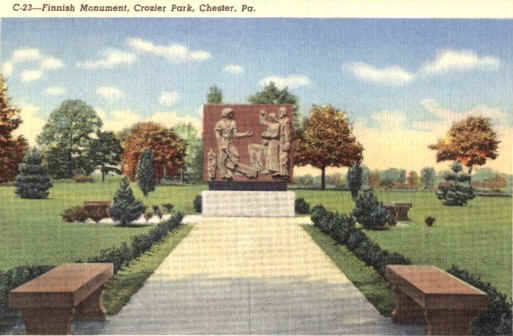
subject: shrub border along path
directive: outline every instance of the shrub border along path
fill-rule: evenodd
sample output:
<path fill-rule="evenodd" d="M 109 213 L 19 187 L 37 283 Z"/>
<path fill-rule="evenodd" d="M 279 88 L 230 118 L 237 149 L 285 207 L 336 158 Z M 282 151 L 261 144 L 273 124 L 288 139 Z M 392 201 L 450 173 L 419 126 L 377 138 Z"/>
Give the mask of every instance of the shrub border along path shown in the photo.
<path fill-rule="evenodd" d="M 320 231 L 333 238 L 336 243 L 343 244 L 358 258 L 373 268 L 383 277 L 387 264 L 412 264 L 409 259 L 396 252 L 390 253 L 382 248 L 368 237 L 363 230 L 355 227 L 353 219 L 349 216 L 342 215 L 328 211 L 321 205 L 317 205 L 312 210 L 311 220 L 318 229 Z M 447 272 L 474 286 L 487 293 L 489 302 L 487 309 L 481 312 L 472 324 L 472 335 L 512 335 L 512 309 L 513 303 L 506 295 L 500 292 L 489 283 L 482 282 L 479 276 L 471 273 L 454 265 Z"/>
<path fill-rule="evenodd" d="M 159 242 L 166 238 L 169 232 L 176 230 L 181 224 L 183 217 L 182 213 L 178 213 L 169 219 L 158 224 L 147 233 L 133 236 L 130 245 L 125 242 L 118 247 L 114 247 L 106 249 L 100 251 L 100 255 L 89 258 L 85 261 L 81 260 L 74 261 L 78 263 L 88 262 L 95 263 L 114 263 L 114 273 L 117 274 L 122 268 L 127 266 L 152 248 L 154 244 Z M 5 272 L 0 272 L 0 332 L 12 326 L 12 323 L 16 321 L 17 317 L 17 313 L 8 307 L 8 297 L 11 290 L 35 278 L 53 268 L 56 265 L 31 265 L 29 266 L 20 266 L 9 270 Z M 123 304 L 127 302 L 129 298 L 120 298 L 119 303 L 112 303 L 111 309 L 117 308 L 121 308 Z M 138 288 L 138 283 L 142 284 L 146 278 L 142 275 L 133 284 L 134 293 Z M 171 251 L 186 234 L 174 244 L 171 244 Z M 147 269 L 155 263 L 150 262 Z M 125 294 L 134 294 L 130 291 Z"/>

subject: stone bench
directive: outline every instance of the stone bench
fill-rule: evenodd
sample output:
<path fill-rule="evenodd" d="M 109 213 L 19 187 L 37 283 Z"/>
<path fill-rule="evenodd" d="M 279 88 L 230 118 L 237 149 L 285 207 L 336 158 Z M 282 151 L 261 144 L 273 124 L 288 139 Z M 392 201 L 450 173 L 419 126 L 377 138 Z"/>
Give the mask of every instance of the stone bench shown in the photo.
<path fill-rule="evenodd" d="M 10 292 L 9 301 L 11 308 L 22 310 L 24 323 L 28 334 L 71 334 L 71 323 L 75 315 L 86 318 L 104 320 L 106 316 L 102 301 L 102 293 L 104 286 L 113 275 L 113 264 L 107 263 L 105 264 L 64 264 L 56 267 L 44 274 L 18 287 Z"/>
<path fill-rule="evenodd" d="M 390 213 L 395 219 L 397 221 L 408 220 L 408 212 L 411 207 L 412 207 L 412 203 L 404 202 L 392 202 L 394 203 L 390 203 L 384 204 L 384 206 Z"/>
<path fill-rule="evenodd" d="M 92 219 L 97 222 L 102 219 L 111 217 L 110 216 L 108 211 L 110 207 L 111 202 L 109 201 L 85 201 L 83 207 L 84 211 L 85 210 L 88 215 L 88 217 Z"/>
<path fill-rule="evenodd" d="M 434 266 L 422 265 L 387 265 L 386 270 L 386 277 L 392 285 L 396 294 L 396 306 L 391 317 L 395 323 L 408 324 L 426 324 L 426 335 L 469 335 L 472 321 L 488 304 L 488 299 L 486 294 L 465 282 Z"/>

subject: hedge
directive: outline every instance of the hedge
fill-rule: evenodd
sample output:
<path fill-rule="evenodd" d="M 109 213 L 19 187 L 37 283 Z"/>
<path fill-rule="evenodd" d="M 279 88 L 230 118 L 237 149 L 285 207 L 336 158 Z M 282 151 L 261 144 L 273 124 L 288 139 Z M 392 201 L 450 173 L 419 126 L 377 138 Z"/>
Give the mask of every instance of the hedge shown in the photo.
<path fill-rule="evenodd" d="M 410 259 L 398 253 L 384 250 L 375 242 L 368 238 L 364 231 L 355 227 L 355 221 L 353 217 L 327 211 L 322 205 L 316 205 L 312 210 L 311 220 L 320 230 L 329 235 L 339 244 L 346 245 L 357 257 L 368 265 L 373 267 L 383 277 L 387 265 L 400 264 L 408 265 L 412 263 Z M 512 335 L 512 301 L 507 299 L 507 295 L 500 292 L 489 283 L 485 283 L 481 281 L 479 276 L 473 274 L 456 266 L 452 266 L 447 272 L 476 287 L 487 293 L 489 302 L 487 309 L 481 312 L 477 318 L 472 322 L 472 335 Z"/>
<path fill-rule="evenodd" d="M 101 250 L 99 255 L 87 259 L 86 261 L 80 260 L 74 262 L 81 263 L 85 262 L 92 263 L 113 263 L 115 274 L 122 268 L 151 248 L 156 243 L 160 241 L 170 232 L 181 224 L 183 216 L 180 212 L 169 219 L 158 224 L 147 233 L 133 236 L 129 245 L 125 241 L 118 247 L 114 247 Z M 37 277 L 55 267 L 54 265 L 32 265 L 28 266 L 20 266 L 0 273 L 0 321 L 6 316 L 14 314 L 13 310 L 9 308 L 8 303 L 9 292 L 13 289 Z"/>

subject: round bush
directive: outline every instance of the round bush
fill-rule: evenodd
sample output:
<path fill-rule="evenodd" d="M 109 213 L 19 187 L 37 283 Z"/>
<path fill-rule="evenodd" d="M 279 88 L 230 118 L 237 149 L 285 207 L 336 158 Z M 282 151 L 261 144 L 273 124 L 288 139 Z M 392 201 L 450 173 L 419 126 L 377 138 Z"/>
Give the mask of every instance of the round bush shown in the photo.
<path fill-rule="evenodd" d="M 310 211 L 310 205 L 303 199 L 305 198 L 299 198 L 295 200 L 295 212 L 299 214 L 308 214 Z"/>
<path fill-rule="evenodd" d="M 194 200 L 193 202 L 193 206 L 195 210 L 197 213 L 201 213 L 202 211 L 202 197 L 201 195 L 197 195 Z"/>

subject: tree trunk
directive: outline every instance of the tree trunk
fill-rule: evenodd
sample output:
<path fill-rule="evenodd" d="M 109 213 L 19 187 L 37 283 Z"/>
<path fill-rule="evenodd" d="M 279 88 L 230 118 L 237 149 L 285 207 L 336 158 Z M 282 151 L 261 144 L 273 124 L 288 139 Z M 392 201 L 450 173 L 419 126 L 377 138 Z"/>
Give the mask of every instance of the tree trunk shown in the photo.
<path fill-rule="evenodd" d="M 473 168 L 473 166 L 472 164 L 469 168 L 468 175 L 469 173 L 469 185 L 471 188 L 472 184 L 472 176 L 471 176 Z"/>
<path fill-rule="evenodd" d="M 322 167 L 321 170 L 321 189 L 324 190 L 325 190 L 325 167 Z"/>
<path fill-rule="evenodd" d="M 71 150 L 70 150 L 68 154 L 68 178 L 73 178 L 73 158 Z"/>
<path fill-rule="evenodd" d="M 105 174 L 105 173 L 104 169 L 101 169 L 102 177 L 102 184 L 104 182 Z"/>

